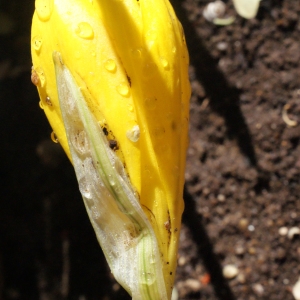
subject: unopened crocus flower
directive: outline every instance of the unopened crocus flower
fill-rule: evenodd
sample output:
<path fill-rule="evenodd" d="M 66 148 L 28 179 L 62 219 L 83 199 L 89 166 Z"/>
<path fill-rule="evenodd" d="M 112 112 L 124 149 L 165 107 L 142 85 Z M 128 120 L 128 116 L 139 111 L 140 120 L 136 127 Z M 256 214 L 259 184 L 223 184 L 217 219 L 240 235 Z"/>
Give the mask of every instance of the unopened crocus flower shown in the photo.
<path fill-rule="evenodd" d="M 188 124 L 188 108 L 190 93 L 188 77 L 188 55 L 182 28 L 168 0 L 36 0 L 32 28 L 32 81 L 38 88 L 40 103 L 53 129 L 55 136 L 73 163 L 83 199 L 98 240 L 115 277 L 134 299 L 170 300 L 175 274 L 177 250 L 183 204 L 182 200 Z"/>

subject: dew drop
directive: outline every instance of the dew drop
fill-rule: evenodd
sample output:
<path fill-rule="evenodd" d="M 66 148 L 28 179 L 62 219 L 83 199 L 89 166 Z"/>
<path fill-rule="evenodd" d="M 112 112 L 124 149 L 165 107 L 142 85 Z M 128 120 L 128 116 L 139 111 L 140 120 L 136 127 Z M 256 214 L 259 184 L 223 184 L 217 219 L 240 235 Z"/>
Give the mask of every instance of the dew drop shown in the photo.
<path fill-rule="evenodd" d="M 44 108 L 42 100 L 40 100 L 39 103 L 40 108 L 43 109 L 44 109 Z"/>
<path fill-rule="evenodd" d="M 150 264 L 155 264 L 157 262 L 155 254 L 151 253 L 149 257 L 149 260 Z"/>
<path fill-rule="evenodd" d="M 38 35 L 36 36 L 32 39 L 32 45 L 35 50 L 38 51 L 40 50 L 43 42 L 43 40 L 41 36 Z"/>
<path fill-rule="evenodd" d="M 175 54 L 177 51 L 176 47 L 175 46 L 172 48 L 172 52 Z"/>
<path fill-rule="evenodd" d="M 132 112 L 134 111 L 134 108 L 131 104 L 129 107 L 129 111 Z"/>
<path fill-rule="evenodd" d="M 40 67 L 39 67 L 35 69 L 35 71 L 39 79 L 39 84 L 42 86 L 40 87 L 44 87 L 46 83 L 46 79 L 43 69 Z"/>
<path fill-rule="evenodd" d="M 77 26 L 75 30 L 75 33 L 80 37 L 84 39 L 93 39 L 94 35 L 94 33 L 93 29 L 89 23 L 85 22 L 80 22 Z"/>
<path fill-rule="evenodd" d="M 150 170 L 147 168 L 146 167 L 144 171 L 144 175 L 147 179 L 151 179 L 152 178 L 152 174 Z"/>
<path fill-rule="evenodd" d="M 111 72 L 115 72 L 116 70 L 116 64 L 114 60 L 112 59 L 107 59 L 104 63 L 104 65 L 105 69 Z"/>
<path fill-rule="evenodd" d="M 113 175 L 109 174 L 108 176 L 108 180 L 111 186 L 115 186 L 116 183 Z"/>
<path fill-rule="evenodd" d="M 160 58 L 161 62 L 161 63 L 164 68 L 165 69 L 169 69 L 169 64 L 167 60 L 163 57 Z"/>
<path fill-rule="evenodd" d="M 53 0 L 36 0 L 35 2 L 35 6 L 36 12 L 38 16 L 38 17 L 41 21 L 45 21 L 49 20 L 50 17 L 53 9 Z"/>
<path fill-rule="evenodd" d="M 150 49 L 151 49 L 155 43 L 155 42 L 157 38 L 157 34 L 155 30 L 150 29 L 146 34 L 146 42 L 149 50 Z"/>
<path fill-rule="evenodd" d="M 117 86 L 117 90 L 119 93 L 120 94 L 123 96 L 128 96 L 130 91 L 129 87 L 127 83 L 124 82 L 122 83 Z"/>
<path fill-rule="evenodd" d="M 140 58 L 142 55 L 142 48 L 136 48 L 138 49 L 134 49 L 133 48 L 132 53 L 135 58 Z"/>
<path fill-rule="evenodd" d="M 139 140 L 140 136 L 140 129 L 138 125 L 134 125 L 132 129 L 128 130 L 126 133 L 127 138 L 131 141 L 133 142 L 137 142 Z"/>
<path fill-rule="evenodd" d="M 78 181 L 79 189 L 83 197 L 84 197 L 88 199 L 92 199 L 91 187 L 89 183 L 87 182 L 86 178 L 82 177 L 84 178 L 82 178 Z M 94 206 L 90 209 L 94 209 L 92 208 L 96 206 Z"/>
<path fill-rule="evenodd" d="M 145 100 L 145 107 L 149 110 L 154 110 L 156 108 L 157 100 L 154 96 L 150 96 L 152 97 L 146 97 Z"/>
<path fill-rule="evenodd" d="M 58 143 L 59 141 L 54 131 L 53 131 L 50 136 L 52 141 L 55 143 Z"/>
<path fill-rule="evenodd" d="M 139 277 L 141 281 L 141 283 L 143 283 L 147 285 L 151 285 L 156 281 L 156 277 L 153 273 L 149 272 L 141 272 Z"/>
<path fill-rule="evenodd" d="M 51 100 L 49 96 L 46 97 L 46 102 L 48 106 L 52 106 L 52 104 Z"/>

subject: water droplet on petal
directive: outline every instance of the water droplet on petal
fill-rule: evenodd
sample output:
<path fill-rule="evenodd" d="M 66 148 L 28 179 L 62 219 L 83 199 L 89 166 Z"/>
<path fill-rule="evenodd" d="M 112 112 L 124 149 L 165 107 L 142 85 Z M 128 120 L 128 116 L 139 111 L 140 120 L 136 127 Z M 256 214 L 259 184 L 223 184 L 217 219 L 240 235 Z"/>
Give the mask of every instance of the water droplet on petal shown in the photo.
<path fill-rule="evenodd" d="M 86 178 L 81 178 L 78 183 L 80 192 L 81 192 L 82 196 L 88 199 L 91 199 L 92 197 L 91 188 L 90 183 L 87 182 Z M 93 207 L 90 209 L 93 209 L 94 205 Z"/>
<path fill-rule="evenodd" d="M 140 272 L 139 278 L 143 284 L 151 285 L 156 281 L 156 277 L 153 273 L 149 272 Z"/>
<path fill-rule="evenodd" d="M 107 70 L 111 72 L 115 72 L 116 68 L 116 64 L 114 60 L 112 59 L 108 59 L 104 62 L 104 66 L 106 69 Z"/>
<path fill-rule="evenodd" d="M 32 45 L 35 50 L 38 51 L 40 50 L 43 42 L 43 40 L 41 36 L 38 35 L 36 36 L 32 39 Z"/>
<path fill-rule="evenodd" d="M 163 57 L 160 58 L 161 62 L 161 63 L 164 68 L 165 69 L 169 69 L 169 64 L 167 60 Z"/>
<path fill-rule="evenodd" d="M 52 141 L 55 143 L 58 143 L 59 141 L 54 131 L 53 131 L 50 136 Z"/>
<path fill-rule="evenodd" d="M 152 172 L 146 167 L 144 171 L 144 176 L 148 179 L 152 179 Z"/>
<path fill-rule="evenodd" d="M 140 58 L 142 54 L 142 48 L 136 48 L 138 49 L 134 49 L 133 48 L 132 53 L 135 58 Z"/>
<path fill-rule="evenodd" d="M 41 67 L 39 67 L 35 69 L 35 71 L 39 79 L 39 84 L 42 86 L 40 87 L 44 87 L 46 82 L 46 78 L 43 70 Z M 32 73 L 33 75 L 33 72 Z"/>
<path fill-rule="evenodd" d="M 48 106 L 52 106 L 52 104 L 51 100 L 49 96 L 46 97 L 46 102 Z"/>
<path fill-rule="evenodd" d="M 117 86 L 117 90 L 119 93 L 120 94 L 123 96 L 128 96 L 130 91 L 128 84 L 124 82 L 125 83 L 122 83 Z"/>
<path fill-rule="evenodd" d="M 145 107 L 149 110 L 154 110 L 156 108 L 157 100 L 154 96 L 150 96 L 152 97 L 146 97 L 145 100 Z"/>
<path fill-rule="evenodd" d="M 109 174 L 108 177 L 109 184 L 112 186 L 115 186 L 116 182 L 115 184 L 115 179 L 113 175 Z"/>
<path fill-rule="evenodd" d="M 138 125 L 134 125 L 132 129 L 128 130 L 126 133 L 127 138 L 131 141 L 133 142 L 137 142 L 139 140 L 140 136 L 140 129 Z"/>
<path fill-rule="evenodd" d="M 134 108 L 131 104 L 129 107 L 129 111 L 132 112 L 134 111 Z"/>
<path fill-rule="evenodd" d="M 176 47 L 175 46 L 172 48 L 172 52 L 175 54 L 177 51 Z"/>
<path fill-rule="evenodd" d="M 44 109 L 44 108 L 42 100 L 40 100 L 39 103 L 40 108 L 43 109 Z"/>
<path fill-rule="evenodd" d="M 146 42 L 149 49 L 151 49 L 153 46 L 157 38 L 157 34 L 155 30 L 150 29 L 146 34 Z"/>
<path fill-rule="evenodd" d="M 89 23 L 85 22 L 82 22 L 78 24 L 76 29 L 75 30 L 76 34 L 80 37 L 84 39 L 93 39 L 94 35 L 94 33 L 93 29 Z"/>
<path fill-rule="evenodd" d="M 45 21 L 49 20 L 50 17 L 53 9 L 53 0 L 36 0 L 35 2 L 35 6 L 36 12 L 38 16 L 38 17 L 41 21 Z"/>

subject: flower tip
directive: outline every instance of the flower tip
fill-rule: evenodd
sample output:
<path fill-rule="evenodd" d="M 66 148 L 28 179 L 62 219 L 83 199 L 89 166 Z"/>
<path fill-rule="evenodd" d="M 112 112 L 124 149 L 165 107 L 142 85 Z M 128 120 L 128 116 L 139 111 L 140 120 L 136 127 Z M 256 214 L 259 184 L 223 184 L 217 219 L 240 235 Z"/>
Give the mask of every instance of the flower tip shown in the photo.
<path fill-rule="evenodd" d="M 57 51 L 53 51 L 52 56 L 54 64 L 57 66 L 62 65 L 60 66 L 64 65 L 60 52 Z"/>

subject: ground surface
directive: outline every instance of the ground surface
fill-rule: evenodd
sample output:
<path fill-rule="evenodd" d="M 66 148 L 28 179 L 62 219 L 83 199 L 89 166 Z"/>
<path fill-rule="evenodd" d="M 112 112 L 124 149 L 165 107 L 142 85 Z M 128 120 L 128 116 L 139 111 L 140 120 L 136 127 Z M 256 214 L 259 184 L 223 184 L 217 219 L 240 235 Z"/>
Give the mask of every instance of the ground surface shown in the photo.
<path fill-rule="evenodd" d="M 206 21 L 201 14 L 208 1 L 174 0 L 173 4 L 184 26 L 191 57 L 190 75 L 192 84 L 190 145 L 187 161 L 185 198 L 186 202 L 178 260 L 179 264 L 176 282 L 179 299 L 241 300 L 252 299 L 293 300 L 292 289 L 300 274 L 300 237 L 286 234 L 291 228 L 300 226 L 300 143 L 300 7 L 298 1 L 262 0 L 257 19 L 245 20 L 237 16 L 233 25 L 219 27 Z M 0 240 L 0 299 L 79 299 L 129 299 L 111 276 L 96 241 L 85 212 L 72 169 L 58 145 L 49 141 L 50 129 L 38 104 L 37 92 L 30 82 L 30 21 L 34 1 L 12 1 L 0 3 L 0 10 L 14 25 L 4 32 L 1 24 L 0 46 L 1 155 Z M 239 273 L 232 279 L 226 279 L 221 272 L 225 265 L 234 265 Z M 236 15 L 229 1 L 227 15 Z"/>

